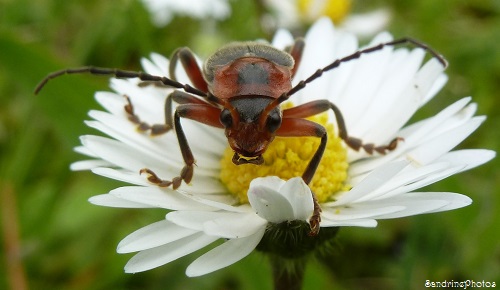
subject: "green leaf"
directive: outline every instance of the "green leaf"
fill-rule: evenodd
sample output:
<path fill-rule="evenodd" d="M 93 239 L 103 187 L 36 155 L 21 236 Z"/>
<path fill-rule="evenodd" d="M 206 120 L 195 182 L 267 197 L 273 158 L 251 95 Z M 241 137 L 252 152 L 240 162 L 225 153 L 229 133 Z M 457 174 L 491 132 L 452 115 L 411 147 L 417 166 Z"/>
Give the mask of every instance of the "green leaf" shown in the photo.
<path fill-rule="evenodd" d="M 0 62 L 12 80 L 16 82 L 26 93 L 26 99 L 35 103 L 36 107 L 43 111 L 51 121 L 61 137 L 66 142 L 73 145 L 78 143 L 78 136 L 82 134 L 84 126 L 82 122 L 86 117 L 86 112 L 92 108 L 96 108 L 92 95 L 99 88 L 98 81 L 85 76 L 65 76 L 50 81 L 36 97 L 33 92 L 35 87 L 48 73 L 71 66 L 51 55 L 41 45 L 25 43 L 14 35 L 0 32 L 0 45 L 2 53 L 0 53 Z"/>

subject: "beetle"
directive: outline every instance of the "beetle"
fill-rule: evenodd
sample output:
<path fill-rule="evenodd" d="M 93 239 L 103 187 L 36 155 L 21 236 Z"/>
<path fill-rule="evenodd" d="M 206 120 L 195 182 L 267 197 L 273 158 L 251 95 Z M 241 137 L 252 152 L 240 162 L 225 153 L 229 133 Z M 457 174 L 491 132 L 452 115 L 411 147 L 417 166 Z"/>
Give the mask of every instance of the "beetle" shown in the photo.
<path fill-rule="evenodd" d="M 319 164 L 326 146 L 328 137 L 324 127 L 305 118 L 330 110 L 334 112 L 337 124 L 339 136 L 347 146 L 357 151 L 362 149 L 369 154 L 384 154 L 395 149 L 401 138 L 395 138 L 386 145 L 377 145 L 349 136 L 341 111 L 336 105 L 327 100 L 316 100 L 286 109 L 281 109 L 280 104 L 326 72 L 332 70 L 341 64 L 387 47 L 410 43 L 427 51 L 446 68 L 447 62 L 443 57 L 425 44 L 410 38 L 402 38 L 359 50 L 327 65 L 293 86 L 292 81 L 300 64 L 305 45 L 303 38 L 298 38 L 292 45 L 284 50 L 280 50 L 268 44 L 259 42 L 235 42 L 222 47 L 209 57 L 201 69 L 192 51 L 186 47 L 179 48 L 173 53 L 169 66 L 169 77 L 152 75 L 147 73 L 107 68 L 85 67 L 61 70 L 50 74 L 39 83 L 35 90 L 37 95 L 48 81 L 65 74 L 88 73 L 98 75 L 108 75 L 120 78 L 137 78 L 145 84 L 154 84 L 177 89 L 167 96 L 165 104 L 165 123 L 150 125 L 140 121 L 140 117 L 135 114 L 133 106 L 128 97 L 124 108 L 130 121 L 136 124 L 141 131 L 149 131 L 151 135 L 160 135 L 174 129 L 177 137 L 184 162 L 184 166 L 179 175 L 171 180 L 160 179 L 152 170 L 145 168 L 140 170 L 140 174 L 146 174 L 149 181 L 161 187 L 171 187 L 176 190 L 183 182 L 188 183 L 192 180 L 195 160 L 180 122 L 181 118 L 186 118 L 211 126 L 224 129 L 229 145 L 234 152 L 232 162 L 237 165 L 249 163 L 258 165 L 264 162 L 262 155 L 276 136 L 296 137 L 309 136 L 320 138 L 320 143 L 301 177 L 306 184 L 310 183 Z M 313 192 L 314 210 L 309 222 L 312 235 L 317 235 L 319 231 L 321 208 Z M 176 80 L 175 69 L 180 61 L 192 84 L 182 84 Z M 173 101 L 179 104 L 173 113 Z"/>

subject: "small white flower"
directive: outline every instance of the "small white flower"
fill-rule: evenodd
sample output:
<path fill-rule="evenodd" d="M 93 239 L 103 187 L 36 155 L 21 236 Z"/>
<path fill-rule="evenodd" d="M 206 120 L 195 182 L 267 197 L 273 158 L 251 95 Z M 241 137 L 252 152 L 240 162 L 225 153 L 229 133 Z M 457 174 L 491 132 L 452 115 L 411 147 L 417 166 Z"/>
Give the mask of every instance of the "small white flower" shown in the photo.
<path fill-rule="evenodd" d="M 248 190 L 248 203 L 239 201 L 221 181 L 222 161 L 224 152 L 228 146 L 223 131 L 187 120 L 181 121 L 197 163 L 191 185 L 182 184 L 178 190 L 151 185 L 138 171 L 142 168 L 149 168 L 163 178 L 170 178 L 178 175 L 184 164 L 174 132 L 153 138 L 136 130 L 136 126 L 128 120 L 123 108 L 125 101 L 123 95 L 127 95 L 143 120 L 150 123 L 163 123 L 165 98 L 171 89 L 148 86 L 138 86 L 139 81 L 112 79 L 111 86 L 116 93 L 98 92 L 95 99 L 109 112 L 91 111 L 89 115 L 94 119 L 86 124 L 112 137 L 81 136 L 82 145 L 76 150 L 94 159 L 73 163 L 73 170 L 91 170 L 97 174 L 132 184 L 89 199 L 94 204 L 113 207 L 148 208 L 163 208 L 167 210 L 166 219 L 142 228 L 123 239 L 117 248 L 120 253 L 138 252 L 125 267 L 126 272 L 140 272 L 163 265 L 200 249 L 220 239 L 228 240 L 204 254 L 193 262 L 186 271 L 188 276 L 203 275 L 235 263 L 253 251 L 260 243 L 270 225 L 294 220 L 307 221 L 314 209 L 309 187 L 298 177 L 285 181 L 273 176 L 253 179 Z M 349 168 L 343 170 L 340 185 L 334 192 L 319 193 L 324 186 L 330 186 L 337 172 L 329 171 L 330 164 L 320 165 L 317 174 L 320 180 L 311 182 L 311 186 L 320 200 L 322 209 L 321 233 L 329 227 L 352 226 L 375 227 L 378 219 L 394 218 L 455 209 L 471 204 L 471 199 L 461 194 L 446 192 L 414 192 L 419 188 L 487 162 L 495 156 L 493 151 L 478 149 L 450 151 L 484 122 L 484 116 L 474 116 L 476 105 L 467 98 L 457 101 L 432 117 L 403 127 L 413 114 L 439 91 L 447 79 L 439 62 L 433 59 L 421 66 L 425 53 L 421 49 L 387 48 L 343 64 L 312 83 L 291 98 L 296 105 L 316 99 L 329 99 L 341 109 L 350 135 L 377 144 L 385 144 L 397 136 L 404 138 L 394 150 L 385 155 L 375 155 L 343 149 Z M 351 34 L 335 30 L 330 20 L 322 19 L 315 23 L 305 37 L 306 46 L 300 67 L 294 79 L 294 84 L 309 76 L 317 69 L 358 49 L 357 39 Z M 167 75 L 168 60 L 154 53 L 149 60 L 142 60 L 146 72 L 156 75 Z M 294 40 L 288 31 L 279 30 L 272 44 L 281 49 L 291 44 Z M 392 39 L 389 33 L 381 33 L 372 41 L 372 45 Z M 188 79 L 179 67 L 178 80 L 188 84 Z"/>
<path fill-rule="evenodd" d="M 156 25 L 161 27 L 167 25 L 175 15 L 184 15 L 200 19 L 209 18 L 219 19 L 218 20 L 227 18 L 231 12 L 230 6 L 227 0 L 184 0 L 180 1 L 176 0 L 142 0 L 148 10 L 152 15 L 152 20 Z"/>

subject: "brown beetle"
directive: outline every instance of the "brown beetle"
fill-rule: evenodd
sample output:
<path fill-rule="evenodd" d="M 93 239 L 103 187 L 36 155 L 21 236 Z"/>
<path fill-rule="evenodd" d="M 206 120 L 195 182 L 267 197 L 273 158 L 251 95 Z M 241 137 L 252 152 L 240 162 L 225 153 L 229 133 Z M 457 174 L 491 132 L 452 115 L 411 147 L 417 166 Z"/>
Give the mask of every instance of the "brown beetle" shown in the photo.
<path fill-rule="evenodd" d="M 334 112 L 340 137 L 348 146 L 355 150 L 363 149 L 370 154 L 376 152 L 383 154 L 396 148 L 399 138 L 394 139 L 387 145 L 364 144 L 360 139 L 349 136 L 341 113 L 336 105 L 327 100 L 316 100 L 291 108 L 282 110 L 279 105 L 325 72 L 337 67 L 342 63 L 358 58 L 364 54 L 380 50 L 384 47 L 409 43 L 428 51 L 446 67 L 447 63 L 444 58 L 424 44 L 409 38 L 403 38 L 360 50 L 348 56 L 341 58 L 318 70 L 308 78 L 299 82 L 296 86 L 292 86 L 292 80 L 299 66 L 305 42 L 298 38 L 292 46 L 283 51 L 266 44 L 258 42 L 243 42 L 230 44 L 219 49 L 206 61 L 202 70 L 198 65 L 194 55 L 188 48 L 181 48 L 175 51 L 171 59 L 169 68 L 170 78 L 138 72 L 106 68 L 86 67 L 57 71 L 44 78 L 34 91 L 36 95 L 49 80 L 64 74 L 89 73 L 100 75 L 111 75 L 118 78 L 138 78 L 144 82 L 180 89 L 173 92 L 167 97 L 165 107 L 165 123 L 150 125 L 140 121 L 129 99 L 125 109 L 131 121 L 137 124 L 139 129 L 143 131 L 149 130 L 152 135 L 164 134 L 174 127 L 185 164 L 179 175 L 171 180 L 162 180 L 151 169 L 141 169 L 139 173 L 146 173 L 150 182 L 162 187 L 178 188 L 182 182 L 189 183 L 193 176 L 195 160 L 182 128 L 180 118 L 187 118 L 215 127 L 224 129 L 229 144 L 234 152 L 233 163 L 237 165 L 247 163 L 260 164 L 264 161 L 262 155 L 276 136 L 286 136 L 290 137 L 311 136 L 321 138 L 320 144 L 302 176 L 305 183 L 310 183 L 320 162 L 327 143 L 327 134 L 324 127 L 305 118 L 330 110 Z M 313 192 L 314 212 L 310 219 L 311 235 L 316 235 L 319 231 L 321 209 Z M 177 82 L 174 71 L 180 60 L 193 86 Z M 179 104 L 172 115 L 172 101 Z"/>

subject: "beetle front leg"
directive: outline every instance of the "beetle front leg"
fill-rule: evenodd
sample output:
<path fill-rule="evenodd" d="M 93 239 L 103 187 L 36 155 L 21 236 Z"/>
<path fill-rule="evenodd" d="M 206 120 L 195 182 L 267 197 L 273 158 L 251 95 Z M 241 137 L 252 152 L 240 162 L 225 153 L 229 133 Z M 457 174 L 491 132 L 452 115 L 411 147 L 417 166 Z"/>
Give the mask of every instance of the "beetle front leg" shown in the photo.
<path fill-rule="evenodd" d="M 322 126 L 309 120 L 296 118 L 283 118 L 281 126 L 276 132 L 277 136 L 290 137 L 303 137 L 308 136 L 321 138 L 320 144 L 305 170 L 302 176 L 302 178 L 306 184 L 310 183 L 318 167 L 326 147 L 327 141 L 327 134 L 326 129 Z M 315 194 L 311 192 L 314 206 L 312 215 L 309 221 L 311 230 L 309 234 L 310 236 L 314 236 L 318 234 L 320 229 L 321 215 L 321 208 Z"/>
<path fill-rule="evenodd" d="M 174 178 L 170 181 L 159 178 L 152 170 L 145 168 L 141 169 L 140 174 L 144 173 L 148 175 L 147 180 L 161 187 L 167 187 L 172 186 L 173 189 L 177 189 L 181 185 L 183 180 L 187 184 L 191 182 L 194 171 L 195 160 L 180 121 L 180 117 L 190 119 L 215 127 L 222 128 L 222 125 L 219 120 L 220 109 L 187 94 L 181 99 L 176 99 L 176 101 L 180 101 L 181 105 L 178 106 L 175 112 L 173 123 L 183 159 L 185 164 L 181 171 L 180 175 Z"/>
<path fill-rule="evenodd" d="M 183 181 L 187 184 L 192 180 L 193 175 L 195 160 L 184 133 L 182 127 L 180 123 L 180 116 L 177 110 L 174 116 L 174 124 L 177 137 L 183 158 L 185 164 L 181 171 L 180 175 L 174 178 L 170 181 L 161 179 L 151 170 L 147 168 L 140 169 L 140 174 L 144 173 L 148 175 L 147 180 L 161 187 L 167 187 L 172 186 L 173 189 L 177 189 Z"/>
<path fill-rule="evenodd" d="M 292 46 L 286 48 L 285 51 L 286 51 L 291 55 L 294 60 L 294 65 L 291 72 L 292 78 L 294 77 L 300 65 L 301 59 L 302 59 L 303 51 L 305 46 L 305 42 L 303 38 L 297 38 Z"/>
<path fill-rule="evenodd" d="M 207 83 L 203 77 L 203 74 L 199 66 L 195 56 L 188 47 L 182 47 L 174 51 L 170 59 L 169 68 L 169 74 L 171 79 L 176 80 L 175 72 L 178 61 L 180 61 L 190 80 L 194 87 L 204 92 L 208 92 L 208 87 Z"/>
<path fill-rule="evenodd" d="M 339 132 L 339 137 L 351 148 L 358 151 L 362 148 L 366 152 L 373 155 L 374 151 L 380 154 L 385 154 L 389 151 L 394 150 L 397 146 L 398 142 L 403 140 L 403 138 L 397 137 L 392 140 L 386 145 L 376 145 L 372 143 L 364 144 L 361 139 L 349 136 L 347 130 L 341 111 L 336 105 L 326 100 L 319 100 L 313 101 L 283 111 L 283 118 L 305 118 L 313 116 L 331 109 L 334 113 L 336 119 Z"/>

